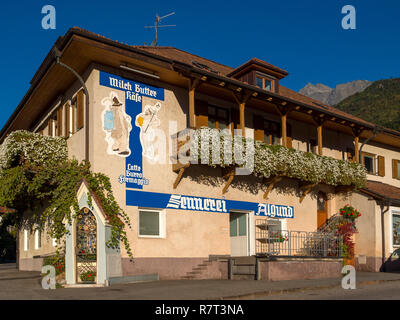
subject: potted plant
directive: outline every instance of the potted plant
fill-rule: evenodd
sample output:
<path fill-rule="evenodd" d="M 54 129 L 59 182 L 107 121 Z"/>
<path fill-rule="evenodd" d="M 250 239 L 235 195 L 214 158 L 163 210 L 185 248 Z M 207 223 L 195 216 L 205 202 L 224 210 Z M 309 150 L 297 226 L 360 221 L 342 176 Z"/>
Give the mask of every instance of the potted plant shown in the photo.
<path fill-rule="evenodd" d="M 94 282 L 96 277 L 96 272 L 94 271 L 87 271 L 85 272 L 80 274 L 80 277 L 81 281 L 86 282 Z"/>
<path fill-rule="evenodd" d="M 288 237 L 283 235 L 281 232 L 270 232 L 269 237 L 268 239 L 270 243 L 279 242 L 281 243 L 285 241 L 288 241 Z"/>
<path fill-rule="evenodd" d="M 340 215 L 345 219 L 347 219 L 353 221 L 357 218 L 361 216 L 361 213 L 357 210 L 348 204 L 345 204 L 347 205 L 340 209 Z"/>

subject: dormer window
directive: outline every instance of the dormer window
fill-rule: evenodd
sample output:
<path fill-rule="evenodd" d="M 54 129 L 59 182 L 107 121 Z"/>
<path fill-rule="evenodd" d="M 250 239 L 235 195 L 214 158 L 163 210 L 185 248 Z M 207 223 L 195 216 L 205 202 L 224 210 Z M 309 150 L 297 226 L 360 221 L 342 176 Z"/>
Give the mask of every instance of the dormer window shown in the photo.
<path fill-rule="evenodd" d="M 287 76 L 289 74 L 284 70 L 279 68 L 259 59 L 253 58 L 244 64 L 240 66 L 226 76 L 231 77 L 239 80 L 244 82 L 258 87 L 264 90 L 279 93 L 279 80 Z"/>
<path fill-rule="evenodd" d="M 268 77 L 263 76 L 259 75 L 256 75 L 256 85 L 262 89 L 270 91 L 273 91 L 274 85 L 273 87 L 274 80 Z"/>

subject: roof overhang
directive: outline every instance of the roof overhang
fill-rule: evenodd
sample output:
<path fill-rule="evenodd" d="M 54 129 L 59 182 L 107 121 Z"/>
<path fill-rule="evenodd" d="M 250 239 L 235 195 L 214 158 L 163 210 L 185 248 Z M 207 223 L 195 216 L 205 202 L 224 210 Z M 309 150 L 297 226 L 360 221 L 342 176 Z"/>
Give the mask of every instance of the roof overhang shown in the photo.
<path fill-rule="evenodd" d="M 292 108 L 295 112 L 323 118 L 344 132 L 350 132 L 349 128 L 357 127 L 365 132 L 360 136 L 366 138 L 372 135 L 375 125 L 362 120 L 358 120 L 332 112 L 322 105 L 317 105 L 301 102 L 257 87 L 226 76 L 217 74 L 176 60 L 170 59 L 118 42 L 106 38 L 78 28 L 72 28 L 63 36 L 58 39 L 35 74 L 31 81 L 31 85 L 27 92 L 16 109 L 0 132 L 0 143 L 4 140 L 7 134 L 15 130 L 24 129 L 31 130 L 35 124 L 48 110 L 53 102 L 70 87 L 76 80 L 72 74 L 55 63 L 53 48 L 57 48 L 62 52 L 61 61 L 69 65 L 82 75 L 94 63 L 101 65 L 120 69 L 121 62 L 143 67 L 159 74 L 162 81 L 182 87 L 188 87 L 188 78 L 198 78 L 204 83 L 219 88 L 241 94 L 245 92 L 260 101 L 276 105 L 283 109 Z M 383 128 L 373 141 L 385 143 L 400 147 L 400 133 L 394 130 Z M 121 69 L 121 73 L 129 77 L 130 73 Z"/>

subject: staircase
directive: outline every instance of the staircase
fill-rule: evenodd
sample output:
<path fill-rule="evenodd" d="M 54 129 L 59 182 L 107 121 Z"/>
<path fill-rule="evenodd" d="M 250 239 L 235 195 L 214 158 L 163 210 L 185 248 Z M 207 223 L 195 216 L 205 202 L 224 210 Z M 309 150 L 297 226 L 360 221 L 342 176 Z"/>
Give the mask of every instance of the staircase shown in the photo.
<path fill-rule="evenodd" d="M 235 257 L 230 259 L 230 268 L 229 272 L 231 280 L 257 280 L 257 269 L 256 265 L 257 261 L 255 256 L 247 256 L 245 257 Z"/>
<path fill-rule="evenodd" d="M 186 273 L 186 275 L 181 277 L 182 280 L 195 280 L 208 279 L 207 274 L 208 268 L 212 265 L 213 261 L 208 260 L 204 260 L 203 262 L 199 264 L 192 268 L 192 270 Z"/>
<path fill-rule="evenodd" d="M 319 227 L 312 237 L 308 238 L 304 243 L 304 247 L 299 251 L 299 255 L 304 254 L 308 256 L 328 256 L 338 252 L 340 243 L 333 243 L 327 239 L 324 235 L 335 233 L 334 232 L 338 223 L 342 218 L 340 215 L 336 214 L 327 219 L 326 222 L 320 227 Z"/>
<path fill-rule="evenodd" d="M 325 222 L 321 227 L 319 227 L 317 231 L 320 232 L 329 232 L 327 233 L 334 231 L 335 227 L 342 218 L 339 214 L 335 214 L 328 219 Z"/>

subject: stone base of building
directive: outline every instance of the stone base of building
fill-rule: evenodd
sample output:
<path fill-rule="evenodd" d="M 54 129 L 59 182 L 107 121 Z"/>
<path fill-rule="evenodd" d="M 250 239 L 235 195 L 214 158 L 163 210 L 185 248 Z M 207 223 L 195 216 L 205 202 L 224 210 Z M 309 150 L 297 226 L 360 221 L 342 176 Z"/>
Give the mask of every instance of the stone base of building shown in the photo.
<path fill-rule="evenodd" d="M 42 269 L 43 262 L 43 258 L 25 258 L 23 259 L 19 259 L 19 270 L 22 271 L 39 271 L 39 273 Z"/>
<path fill-rule="evenodd" d="M 258 280 L 265 280 L 273 281 L 292 280 L 316 279 L 327 278 L 332 278 L 341 277 L 342 264 L 342 260 L 300 260 L 287 261 L 281 260 L 274 261 L 259 259 L 258 262 Z"/>
<path fill-rule="evenodd" d="M 210 259 L 209 257 L 199 258 L 167 258 L 134 258 L 132 262 L 127 258 L 122 258 L 122 270 L 123 276 L 152 274 L 157 273 L 160 280 L 166 280 L 189 279 L 193 280 L 208 279 L 228 279 L 228 259 Z"/>
<path fill-rule="evenodd" d="M 380 268 L 382 264 L 382 258 L 380 257 L 360 256 L 357 256 L 355 260 L 355 267 L 357 271 L 374 272 L 379 272 Z"/>

